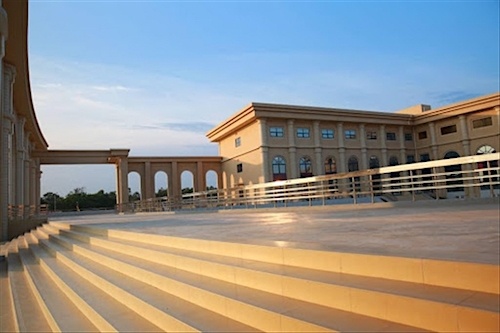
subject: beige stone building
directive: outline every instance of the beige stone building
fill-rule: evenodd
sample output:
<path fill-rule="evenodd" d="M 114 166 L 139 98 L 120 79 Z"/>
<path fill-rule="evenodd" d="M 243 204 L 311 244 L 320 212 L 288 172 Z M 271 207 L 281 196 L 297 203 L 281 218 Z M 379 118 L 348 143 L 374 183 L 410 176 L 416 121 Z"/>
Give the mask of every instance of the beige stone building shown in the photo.
<path fill-rule="evenodd" d="M 222 179 L 224 188 L 287 179 L 353 171 L 423 161 L 434 160 L 494 152 L 499 148 L 499 131 L 500 93 L 495 93 L 435 109 L 427 105 L 419 105 L 393 113 L 273 104 L 252 103 L 207 133 L 208 139 L 219 144 L 219 154 L 222 158 Z"/>

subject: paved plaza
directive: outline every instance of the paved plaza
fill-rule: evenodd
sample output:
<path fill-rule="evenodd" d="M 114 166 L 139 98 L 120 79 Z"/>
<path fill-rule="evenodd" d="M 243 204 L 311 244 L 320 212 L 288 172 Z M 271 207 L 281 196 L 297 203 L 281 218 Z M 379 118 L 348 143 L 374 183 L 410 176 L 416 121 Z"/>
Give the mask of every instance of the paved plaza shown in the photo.
<path fill-rule="evenodd" d="M 499 265 L 500 242 L 499 200 L 466 201 L 462 200 L 406 203 L 386 203 L 317 207 L 295 207 L 284 209 L 238 209 L 214 212 L 149 213 L 126 215 L 94 215 L 51 218 L 51 220 L 64 221 L 71 223 L 90 223 L 96 227 L 109 228 L 172 236 L 286 247 L 293 247 L 329 251 L 349 252 L 409 257 L 428 258 L 494 264 Z"/>

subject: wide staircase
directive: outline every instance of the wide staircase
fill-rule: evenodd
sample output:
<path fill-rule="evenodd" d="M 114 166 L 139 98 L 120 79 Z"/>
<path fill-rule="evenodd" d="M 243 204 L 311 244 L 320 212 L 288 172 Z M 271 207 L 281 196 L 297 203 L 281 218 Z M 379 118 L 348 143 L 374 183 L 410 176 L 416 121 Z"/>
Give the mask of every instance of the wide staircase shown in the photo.
<path fill-rule="evenodd" d="M 336 331 L 341 332 L 384 331 L 499 332 L 499 266 L 470 263 L 307 250 L 283 247 L 272 247 L 163 236 L 78 225 L 50 222 L 3 245 L 0 275 L 0 331 L 61 331 L 65 332 L 88 331 L 182 331 L 241 332 L 245 331 L 288 332 Z"/>

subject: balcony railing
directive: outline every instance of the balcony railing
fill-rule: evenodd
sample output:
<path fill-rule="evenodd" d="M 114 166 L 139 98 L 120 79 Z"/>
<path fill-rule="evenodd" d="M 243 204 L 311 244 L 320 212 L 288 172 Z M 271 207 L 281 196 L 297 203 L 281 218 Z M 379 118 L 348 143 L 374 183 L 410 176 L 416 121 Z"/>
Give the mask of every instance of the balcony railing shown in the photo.
<path fill-rule="evenodd" d="M 307 205 L 326 205 L 346 203 L 371 203 L 385 201 L 408 200 L 436 200 L 454 198 L 498 197 L 500 192 L 499 164 L 500 153 L 488 154 L 401 165 L 353 172 L 279 181 L 246 186 L 238 186 L 233 188 L 192 193 L 177 197 L 171 196 L 138 201 L 117 206 L 118 212 L 153 212 L 200 209 L 232 209 L 240 207 L 281 207 Z"/>

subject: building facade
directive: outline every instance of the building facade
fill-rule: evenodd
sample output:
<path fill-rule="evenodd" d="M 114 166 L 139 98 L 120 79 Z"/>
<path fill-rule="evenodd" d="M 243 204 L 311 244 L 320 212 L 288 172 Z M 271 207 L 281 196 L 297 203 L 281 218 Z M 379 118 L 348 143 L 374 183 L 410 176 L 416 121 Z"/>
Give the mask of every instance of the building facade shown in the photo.
<path fill-rule="evenodd" d="M 47 144 L 40 130 L 35 114 L 31 97 L 28 68 L 27 42 L 28 16 L 28 1 L 10 0 L 2 0 L 0 4 L 0 158 L 0 241 L 6 240 L 8 236 L 8 220 L 15 220 L 15 216 L 29 217 L 35 215 L 40 202 L 40 164 L 38 159 L 32 157 L 32 151 L 37 150 L 47 150 Z"/>
<path fill-rule="evenodd" d="M 219 154 L 222 158 L 222 173 L 223 187 L 228 188 L 278 180 L 346 172 L 417 162 L 496 152 L 500 141 L 499 132 L 500 94 L 496 93 L 434 109 L 427 105 L 419 105 L 393 113 L 271 104 L 252 103 L 207 133 L 208 139 L 219 144 Z"/>

